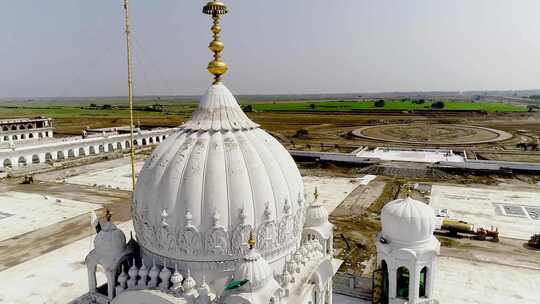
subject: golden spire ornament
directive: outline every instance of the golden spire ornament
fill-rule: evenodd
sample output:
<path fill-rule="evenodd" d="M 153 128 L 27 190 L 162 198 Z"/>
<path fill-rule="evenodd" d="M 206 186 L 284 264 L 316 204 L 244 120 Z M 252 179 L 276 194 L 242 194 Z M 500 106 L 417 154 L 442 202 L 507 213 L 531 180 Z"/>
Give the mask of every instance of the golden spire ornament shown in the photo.
<path fill-rule="evenodd" d="M 228 7 L 224 3 L 214 0 L 207 3 L 203 8 L 203 13 L 211 16 L 213 23 L 211 30 L 213 34 L 213 41 L 211 41 L 209 45 L 209 49 L 213 52 L 214 59 L 209 63 L 207 69 L 210 73 L 214 75 L 214 80 L 213 84 L 220 83 L 222 75 L 226 73 L 228 69 L 227 64 L 221 60 L 221 53 L 224 48 L 224 44 L 219 40 L 220 36 L 221 28 L 219 24 L 220 17 L 228 13 Z"/>
<path fill-rule="evenodd" d="M 247 243 L 248 243 L 250 249 L 254 249 L 256 245 L 256 240 L 255 235 L 253 230 L 251 230 L 250 233 L 249 238 Z"/>

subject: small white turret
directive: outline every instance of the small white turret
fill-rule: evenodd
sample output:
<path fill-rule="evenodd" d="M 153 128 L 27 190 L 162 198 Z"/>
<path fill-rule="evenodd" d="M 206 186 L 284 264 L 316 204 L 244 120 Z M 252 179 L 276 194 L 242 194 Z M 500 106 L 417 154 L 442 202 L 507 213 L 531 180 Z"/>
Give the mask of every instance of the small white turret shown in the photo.
<path fill-rule="evenodd" d="M 126 238 L 123 232 L 116 227 L 115 225 L 108 221 L 104 224 L 102 229 L 96 236 L 94 240 L 94 246 L 96 251 L 101 257 L 108 258 L 112 258 L 119 255 L 123 253 L 126 248 Z"/>
<path fill-rule="evenodd" d="M 88 274 L 89 292 L 97 292 L 97 282 L 96 277 L 97 265 L 102 265 L 107 281 L 107 297 L 112 300 L 114 296 L 115 288 L 117 281 L 117 273 L 121 263 L 133 252 L 133 248 L 126 246 L 126 238 L 123 232 L 114 225 L 111 221 L 112 214 L 107 209 L 106 218 L 106 222 L 102 224 L 102 228 L 96 236 L 94 240 L 94 249 L 86 256 L 85 261 L 87 268 Z"/>
<path fill-rule="evenodd" d="M 331 255 L 333 251 L 333 225 L 329 221 L 329 215 L 325 206 L 320 203 L 318 191 L 316 187 L 314 194 L 314 201 L 306 208 L 306 217 L 303 232 L 303 241 L 317 240 L 323 247 L 323 254 Z"/>
<path fill-rule="evenodd" d="M 247 291 L 254 291 L 265 286 L 269 280 L 273 280 L 272 271 L 267 261 L 259 254 L 255 248 L 256 242 L 252 231 L 248 243 L 250 249 L 246 256 L 242 259 L 242 263 L 237 268 L 234 275 L 235 280 L 241 280 L 245 279 L 249 281 L 239 289 Z"/>
<path fill-rule="evenodd" d="M 433 281 L 436 257 L 440 249 L 440 243 L 433 235 L 435 219 L 435 212 L 431 206 L 407 196 L 403 199 L 398 199 L 386 204 L 381 213 L 382 231 L 378 234 L 376 242 L 377 252 L 377 263 L 382 272 L 383 278 L 382 297 L 387 303 L 394 304 L 407 302 L 411 304 L 429 302 L 432 298 Z"/>

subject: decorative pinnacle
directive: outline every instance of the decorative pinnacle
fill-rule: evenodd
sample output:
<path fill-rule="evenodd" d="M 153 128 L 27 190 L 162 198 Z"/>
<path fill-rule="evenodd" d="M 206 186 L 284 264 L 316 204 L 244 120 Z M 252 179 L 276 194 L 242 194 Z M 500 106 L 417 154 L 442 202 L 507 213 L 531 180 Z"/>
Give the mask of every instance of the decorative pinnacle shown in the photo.
<path fill-rule="evenodd" d="M 412 187 L 411 185 L 407 185 L 406 189 L 407 197 L 410 197 L 412 192 Z"/>
<path fill-rule="evenodd" d="M 203 13 L 211 16 L 213 23 L 211 30 L 213 34 L 213 41 L 211 41 L 208 47 L 213 53 L 214 59 L 210 62 L 208 64 L 207 70 L 214 75 L 214 79 L 213 84 L 220 83 L 222 75 L 226 73 L 228 69 L 228 65 L 221 60 L 221 53 L 224 48 L 224 44 L 219 40 L 220 36 L 221 28 L 219 24 L 220 17 L 228 13 L 228 7 L 224 3 L 214 0 L 207 3 L 203 8 Z"/>
<path fill-rule="evenodd" d="M 253 230 L 250 231 L 249 241 L 248 239 L 248 244 L 250 249 L 254 249 L 256 245 L 256 241 L 255 236 Z"/>
<path fill-rule="evenodd" d="M 105 215 L 107 222 L 110 222 L 112 217 L 112 214 L 110 210 L 108 209 L 106 209 L 106 213 Z"/>

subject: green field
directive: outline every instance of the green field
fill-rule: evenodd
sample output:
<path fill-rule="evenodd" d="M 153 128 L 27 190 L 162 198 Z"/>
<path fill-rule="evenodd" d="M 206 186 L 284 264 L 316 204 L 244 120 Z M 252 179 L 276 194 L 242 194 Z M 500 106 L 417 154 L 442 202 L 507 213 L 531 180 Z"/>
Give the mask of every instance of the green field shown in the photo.
<path fill-rule="evenodd" d="M 93 108 L 89 107 L 67 106 L 56 106 L 24 106 L 18 107 L 8 106 L 10 107 L 0 106 L 0 118 L 17 117 L 24 117 L 45 116 L 55 118 L 78 117 L 129 117 L 129 111 L 127 107 L 122 107 L 107 109 Z M 143 108 L 135 108 L 135 116 L 154 117 L 182 114 L 191 112 L 196 108 L 196 104 L 181 104 L 177 105 L 165 105 L 162 112 L 144 111 Z"/>
<path fill-rule="evenodd" d="M 305 102 L 293 102 L 265 103 L 253 104 L 253 109 L 257 111 L 305 111 L 328 112 L 346 112 L 354 110 L 398 110 L 402 111 L 419 110 L 446 110 L 469 111 L 473 110 L 491 112 L 526 112 L 527 108 L 523 106 L 519 106 L 506 103 L 496 102 L 478 102 L 466 101 L 444 100 L 444 107 L 440 109 L 430 106 L 436 101 L 427 100 L 422 103 L 416 103 L 410 100 L 385 100 L 383 107 L 376 107 L 374 99 L 365 101 L 327 101 Z"/>
<path fill-rule="evenodd" d="M 445 100 L 443 109 L 434 108 L 430 105 L 435 101 L 425 100 L 422 104 L 411 100 L 384 100 L 384 107 L 376 107 L 374 100 L 358 101 L 327 101 L 317 100 L 315 101 L 306 101 L 254 102 L 246 101 L 242 102 L 242 106 L 251 105 L 255 111 L 284 111 L 315 112 L 348 112 L 356 110 L 396 110 L 400 111 L 423 110 L 455 110 L 462 111 L 473 110 L 489 112 L 527 112 L 527 107 L 505 103 L 484 101 L 480 102 Z M 57 119 L 81 119 L 88 120 L 111 119 L 124 119 L 129 117 L 129 112 L 126 104 L 103 102 L 90 106 L 91 102 L 84 105 L 70 105 L 52 102 L 48 104 L 23 106 L 5 105 L 0 105 L 0 118 L 45 116 Z M 136 119 L 168 119 L 174 117 L 184 117 L 192 112 L 197 107 L 197 103 L 182 101 L 167 101 L 160 104 L 160 111 L 147 110 L 155 101 L 137 101 L 134 113 Z M 108 108 L 102 108 L 105 104 Z"/>
<path fill-rule="evenodd" d="M 109 108 L 54 105 L 55 106 L 0 106 L 0 119 L 43 116 L 55 119 L 55 126 L 57 134 L 64 134 L 69 135 L 80 134 L 85 127 L 99 128 L 129 125 L 130 120 L 129 109 L 125 106 L 116 106 Z M 196 108 L 196 104 L 174 104 L 163 106 L 162 112 L 144 110 L 144 106 L 137 106 L 134 112 L 134 120 L 136 124 L 141 123 L 142 125 L 157 126 L 178 126 Z"/>

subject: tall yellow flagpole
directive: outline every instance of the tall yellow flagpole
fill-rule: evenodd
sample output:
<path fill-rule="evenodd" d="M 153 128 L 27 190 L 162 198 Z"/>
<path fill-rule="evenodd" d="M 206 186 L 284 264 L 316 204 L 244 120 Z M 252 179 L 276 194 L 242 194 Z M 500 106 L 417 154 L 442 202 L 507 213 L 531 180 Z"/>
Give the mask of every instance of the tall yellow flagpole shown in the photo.
<path fill-rule="evenodd" d="M 132 187 L 133 193 L 135 190 L 135 185 L 136 181 L 135 172 L 135 157 L 134 134 L 134 129 L 133 106 L 133 92 L 132 69 L 132 60 L 131 39 L 131 35 L 129 19 L 129 13 L 128 0 L 124 0 L 125 24 L 126 41 L 127 51 L 128 75 L 128 97 L 129 101 L 130 121 L 130 145 L 131 163 L 132 183 Z"/>

